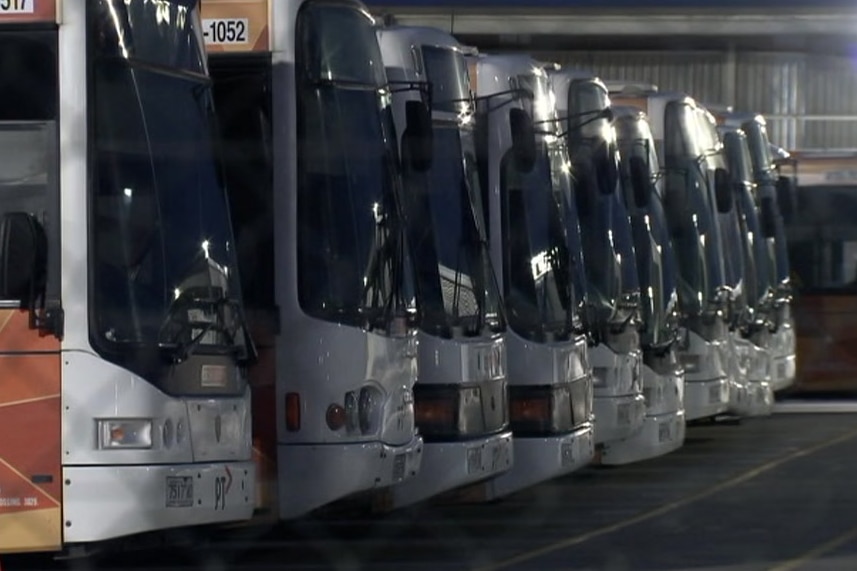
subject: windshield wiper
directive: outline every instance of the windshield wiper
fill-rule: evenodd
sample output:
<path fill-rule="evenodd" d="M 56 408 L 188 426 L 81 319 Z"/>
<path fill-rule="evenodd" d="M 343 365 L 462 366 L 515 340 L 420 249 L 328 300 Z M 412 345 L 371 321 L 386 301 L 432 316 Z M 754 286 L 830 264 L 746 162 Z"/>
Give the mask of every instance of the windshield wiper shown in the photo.
<path fill-rule="evenodd" d="M 208 334 L 214 332 L 223 336 L 226 345 L 237 355 L 247 349 L 237 342 L 238 334 L 243 325 L 241 317 L 241 305 L 239 301 L 222 296 L 216 298 L 210 297 L 189 297 L 202 289 L 208 291 L 221 289 L 214 287 L 204 287 L 202 288 L 189 288 L 173 302 L 162 327 L 159 337 L 163 337 L 166 328 L 179 324 L 178 328 L 168 341 L 158 343 L 160 349 L 169 351 L 174 362 L 181 363 L 194 354 Z M 231 327 L 223 323 L 225 310 L 228 306 L 234 322 Z M 201 320 L 195 320 L 188 316 L 194 310 L 202 312 L 205 317 Z M 188 340 L 182 340 L 188 333 L 193 335 Z M 177 319 L 180 314 L 184 314 L 184 319 Z M 199 333 L 193 334 L 198 328 Z"/>

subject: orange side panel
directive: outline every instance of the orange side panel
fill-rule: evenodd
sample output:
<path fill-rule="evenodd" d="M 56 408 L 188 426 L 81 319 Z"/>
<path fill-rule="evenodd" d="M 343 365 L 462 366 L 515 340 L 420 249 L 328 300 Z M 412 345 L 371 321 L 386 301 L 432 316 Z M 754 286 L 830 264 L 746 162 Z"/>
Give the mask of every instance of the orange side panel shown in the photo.
<path fill-rule="evenodd" d="M 268 0 L 203 0 L 200 7 L 207 52 L 265 52 L 270 50 L 270 13 Z M 212 24 L 211 20 L 219 20 L 219 24 Z M 246 25 L 238 22 L 246 19 Z"/>
<path fill-rule="evenodd" d="M 0 5 L 0 24 L 9 23 L 58 22 L 58 17 L 59 0 L 10 0 L 7 7 L 5 5 Z"/>
<path fill-rule="evenodd" d="M 277 505 L 277 424 L 276 401 L 276 337 L 272 326 L 261 312 L 248 311 L 247 315 L 250 329 L 258 354 L 258 361 L 249 372 L 249 381 L 252 393 L 252 422 L 254 459 L 257 469 L 257 497 L 256 506 L 257 510 L 275 510 Z"/>
<path fill-rule="evenodd" d="M 28 313 L 15 310 L 0 310 L 0 531 L 0 553 L 56 550 L 61 547 L 61 458 L 60 451 L 61 417 L 60 384 L 61 377 L 59 343 L 55 337 L 43 337 L 29 328 Z"/>
<path fill-rule="evenodd" d="M 857 297 L 848 295 L 825 296 L 804 294 L 797 301 L 795 307 L 795 316 L 797 336 L 797 389 L 802 390 L 826 391 L 857 390 L 857 322 Z"/>

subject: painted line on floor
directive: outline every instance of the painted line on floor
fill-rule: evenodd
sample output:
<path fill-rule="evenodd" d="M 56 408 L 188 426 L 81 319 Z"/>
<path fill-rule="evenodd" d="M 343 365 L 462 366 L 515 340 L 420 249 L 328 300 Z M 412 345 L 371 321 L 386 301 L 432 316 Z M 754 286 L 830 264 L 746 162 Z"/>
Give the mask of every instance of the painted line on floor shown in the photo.
<path fill-rule="evenodd" d="M 601 537 L 656 518 L 704 499 L 744 483 L 787 463 L 848 441 L 857 437 L 857 428 L 829 441 L 822 442 L 761 465 L 744 473 L 689 496 L 664 505 L 658 508 L 607 526 L 546 545 L 542 547 L 501 561 L 476 568 L 472 571 L 495 571 L 528 562 L 543 556 Z"/>

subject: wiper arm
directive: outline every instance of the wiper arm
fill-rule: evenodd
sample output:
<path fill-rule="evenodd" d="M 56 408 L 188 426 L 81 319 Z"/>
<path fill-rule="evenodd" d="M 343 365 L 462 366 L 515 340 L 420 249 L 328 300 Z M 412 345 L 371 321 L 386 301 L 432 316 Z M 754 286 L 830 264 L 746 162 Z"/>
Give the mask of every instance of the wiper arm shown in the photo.
<path fill-rule="evenodd" d="M 380 86 L 362 81 L 339 79 L 317 78 L 309 82 L 311 86 L 319 88 L 334 88 L 360 90 L 371 91 L 376 91 L 382 88 Z"/>
<path fill-rule="evenodd" d="M 190 299 L 177 310 L 187 312 L 194 309 L 213 315 L 205 320 L 201 321 L 195 321 L 185 317 L 180 326 L 170 341 L 159 343 L 159 348 L 170 350 L 172 359 L 177 363 L 183 362 L 195 353 L 207 335 L 213 331 L 223 336 L 226 344 L 237 353 L 242 349 L 235 340 L 238 332 L 242 325 L 241 319 L 237 319 L 231 328 L 220 322 L 223 318 L 223 309 L 228 306 L 235 312 L 240 312 L 240 305 L 238 301 L 222 297 L 216 300 L 206 299 Z M 160 334 L 170 325 L 176 323 L 176 308 L 170 310 Z M 200 332 L 194 335 L 187 341 L 181 341 L 182 337 L 187 333 L 201 327 Z M 181 296 L 176 302 L 182 300 Z"/>

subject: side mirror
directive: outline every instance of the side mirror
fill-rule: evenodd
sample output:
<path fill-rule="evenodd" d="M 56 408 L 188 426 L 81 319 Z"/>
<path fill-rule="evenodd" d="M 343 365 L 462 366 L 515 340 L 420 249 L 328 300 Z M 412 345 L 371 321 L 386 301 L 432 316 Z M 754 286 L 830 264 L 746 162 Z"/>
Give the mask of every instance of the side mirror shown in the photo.
<path fill-rule="evenodd" d="M 775 238 L 776 234 L 777 211 L 775 202 L 773 197 L 768 197 L 761 198 L 760 210 L 761 224 L 761 228 L 763 235 L 766 239 Z"/>
<path fill-rule="evenodd" d="M 534 124 L 528 113 L 521 109 L 517 108 L 511 108 L 509 114 L 510 124 L 512 139 L 512 149 L 517 168 L 522 172 L 531 172 L 535 166 L 536 158 L 536 140 Z"/>
<path fill-rule="evenodd" d="M 639 208 L 644 208 L 648 206 L 651 197 L 652 187 L 649 168 L 646 160 L 638 155 L 630 157 L 628 166 L 631 186 L 635 205 Z"/>
<path fill-rule="evenodd" d="M 613 111 L 611 107 L 607 107 L 601 112 L 600 117 L 610 123 L 614 121 L 615 116 Z"/>
<path fill-rule="evenodd" d="M 19 300 L 30 303 L 44 285 L 47 263 L 47 241 L 43 227 L 34 216 L 23 212 L 11 212 L 5 214 L 0 222 L 0 297 L 5 300 Z"/>
<path fill-rule="evenodd" d="M 406 126 L 403 136 L 403 153 L 411 168 L 418 172 L 427 172 L 431 166 L 433 159 L 433 133 L 431 113 L 426 104 L 421 101 L 410 100 L 406 102 L 405 114 Z"/>
<path fill-rule="evenodd" d="M 715 169 L 714 175 L 715 197 L 716 207 L 718 212 L 724 214 L 731 211 L 733 204 L 733 187 L 727 170 L 722 167 Z"/>

